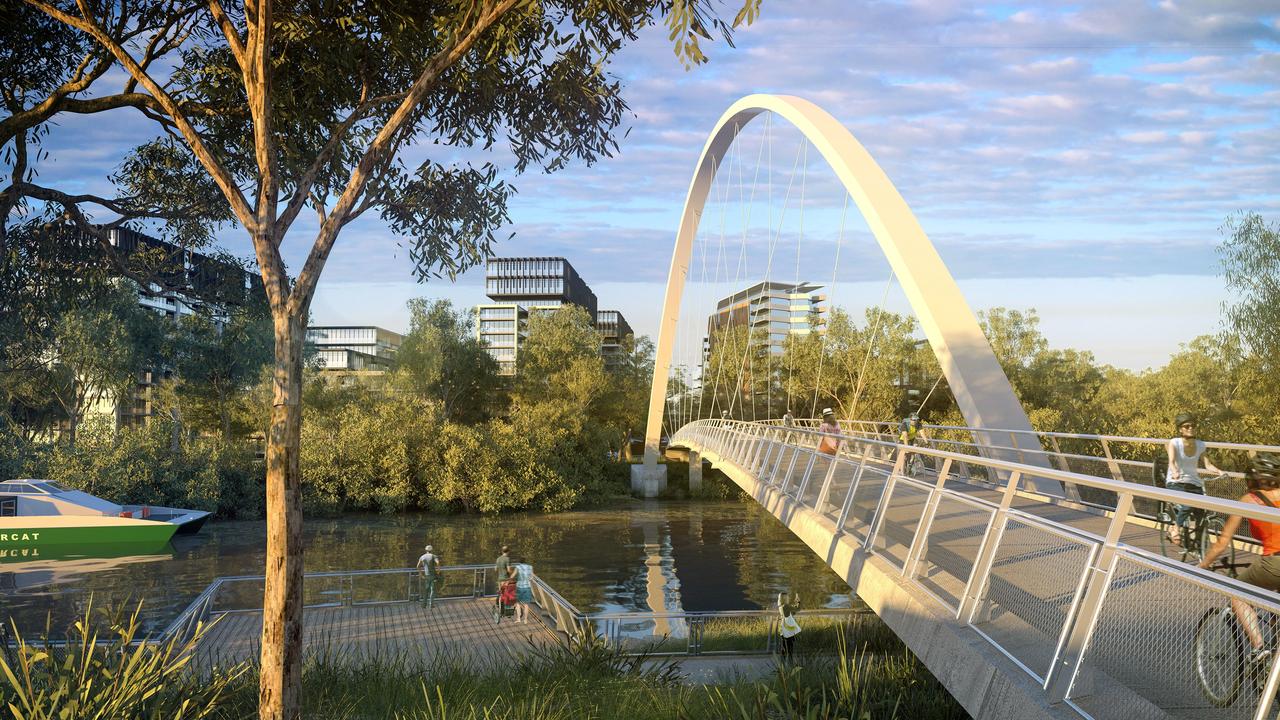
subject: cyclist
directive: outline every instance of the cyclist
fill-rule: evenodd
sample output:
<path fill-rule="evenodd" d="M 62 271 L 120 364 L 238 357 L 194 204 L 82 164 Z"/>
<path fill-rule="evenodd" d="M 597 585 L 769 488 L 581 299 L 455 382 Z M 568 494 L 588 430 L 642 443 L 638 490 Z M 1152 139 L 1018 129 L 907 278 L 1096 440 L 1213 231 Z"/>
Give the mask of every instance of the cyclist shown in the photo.
<path fill-rule="evenodd" d="M 917 436 L 921 433 L 921 421 L 918 411 L 913 411 L 899 423 L 899 440 L 900 444 L 911 445 L 915 445 Z"/>
<path fill-rule="evenodd" d="M 915 446 L 917 440 L 917 436 L 921 434 L 922 425 L 918 411 L 913 411 L 899 423 L 899 443 L 903 445 Z M 918 455 L 912 455 L 911 460 L 912 468 L 909 469 L 909 473 L 914 473 L 915 469 L 923 463 Z"/>
<path fill-rule="evenodd" d="M 1175 423 L 1179 435 L 1167 442 L 1168 468 L 1166 475 L 1166 488 L 1201 495 L 1205 494 L 1204 483 L 1198 471 L 1201 460 L 1208 471 L 1220 474 L 1222 471 L 1213 465 L 1205 454 L 1206 444 L 1196 437 L 1198 422 L 1195 414 L 1183 413 L 1176 416 Z M 1169 539 L 1176 544 L 1180 542 L 1182 534 L 1186 532 L 1188 521 L 1195 509 L 1185 504 L 1175 504 L 1173 508 L 1175 512 L 1174 523 L 1168 533 Z"/>
<path fill-rule="evenodd" d="M 1239 579 L 1258 587 L 1280 592 L 1280 524 L 1250 519 L 1249 529 L 1262 545 L 1262 555 L 1241 573 Z M 1249 490 L 1239 501 L 1270 507 L 1280 506 L 1280 457 L 1269 453 L 1259 453 L 1250 464 L 1244 480 L 1249 484 Z M 1262 632 L 1258 627 L 1258 616 L 1247 602 L 1231 598 L 1231 608 L 1253 647 L 1253 656 L 1256 660 L 1268 652 L 1262 648 Z M 1243 517 L 1233 514 L 1222 527 L 1222 533 L 1200 562 L 1200 567 L 1208 569 L 1233 539 Z"/>

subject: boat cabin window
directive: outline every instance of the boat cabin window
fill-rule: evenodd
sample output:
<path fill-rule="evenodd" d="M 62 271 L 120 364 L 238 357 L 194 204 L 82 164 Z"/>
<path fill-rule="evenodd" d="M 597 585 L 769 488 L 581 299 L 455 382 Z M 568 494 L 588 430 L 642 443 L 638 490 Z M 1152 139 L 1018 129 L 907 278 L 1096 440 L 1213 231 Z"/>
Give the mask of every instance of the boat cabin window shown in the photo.
<path fill-rule="evenodd" d="M 16 505 L 17 499 L 10 497 L 0 497 L 0 517 L 12 517 L 16 516 Z"/>
<path fill-rule="evenodd" d="M 0 483 L 0 494 L 37 494 L 43 491 L 37 486 L 42 483 L 24 483 L 13 482 L 9 483 Z"/>
<path fill-rule="evenodd" d="M 33 483 L 33 486 L 47 493 L 56 493 L 68 491 L 68 488 L 53 481 L 46 481 L 38 483 Z"/>

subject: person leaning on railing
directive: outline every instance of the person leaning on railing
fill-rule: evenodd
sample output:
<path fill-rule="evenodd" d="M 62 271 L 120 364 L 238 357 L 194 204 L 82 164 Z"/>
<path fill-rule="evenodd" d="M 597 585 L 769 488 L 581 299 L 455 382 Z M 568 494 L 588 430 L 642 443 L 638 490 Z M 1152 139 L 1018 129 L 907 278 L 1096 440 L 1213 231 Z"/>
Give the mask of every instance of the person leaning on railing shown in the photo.
<path fill-rule="evenodd" d="M 1249 519 L 1251 533 L 1262 545 L 1262 554 L 1239 575 L 1240 580 L 1268 590 L 1280 591 L 1280 524 Z M 1242 501 L 1274 508 L 1280 505 L 1280 457 L 1269 453 L 1259 453 L 1252 461 L 1246 475 L 1249 492 L 1238 499 Z M 1266 653 L 1256 613 L 1251 606 L 1233 597 L 1231 601 L 1233 611 L 1249 639 L 1255 656 Z M 1232 541 L 1243 519 L 1242 515 L 1232 515 L 1226 520 L 1222 532 L 1198 566 L 1207 569 L 1226 549 Z"/>
<path fill-rule="evenodd" d="M 1166 488 L 1194 494 L 1205 495 L 1204 482 L 1198 471 L 1201 460 L 1208 471 L 1221 474 L 1221 470 L 1214 466 L 1205 454 L 1207 444 L 1196 438 L 1197 418 L 1189 413 L 1182 413 L 1176 417 L 1175 422 L 1179 435 L 1167 442 L 1168 467 L 1166 475 Z M 1174 524 L 1169 530 L 1169 539 L 1175 543 L 1180 541 L 1182 532 L 1186 532 L 1188 521 L 1195 509 L 1191 506 L 1183 504 L 1174 504 Z"/>

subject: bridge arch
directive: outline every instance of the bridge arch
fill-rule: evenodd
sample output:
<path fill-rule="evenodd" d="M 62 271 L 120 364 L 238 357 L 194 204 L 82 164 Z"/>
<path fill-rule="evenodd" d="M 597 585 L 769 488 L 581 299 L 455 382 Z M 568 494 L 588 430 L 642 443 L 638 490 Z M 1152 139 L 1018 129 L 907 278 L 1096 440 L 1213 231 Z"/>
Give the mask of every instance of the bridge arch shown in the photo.
<path fill-rule="evenodd" d="M 901 195 L 869 153 L 842 124 L 817 105 L 796 96 L 755 94 L 739 99 L 721 116 L 705 145 L 689 188 L 674 248 L 660 323 L 646 432 L 645 465 L 657 463 L 668 380 L 681 301 L 699 222 L 717 169 L 740 130 L 760 113 L 772 112 L 797 127 L 832 168 L 868 224 L 902 286 L 947 379 L 968 427 L 1031 431 L 1030 422 L 970 308 L 942 260 Z M 1014 436 L 1013 441 L 1036 451 L 1023 436 Z"/>

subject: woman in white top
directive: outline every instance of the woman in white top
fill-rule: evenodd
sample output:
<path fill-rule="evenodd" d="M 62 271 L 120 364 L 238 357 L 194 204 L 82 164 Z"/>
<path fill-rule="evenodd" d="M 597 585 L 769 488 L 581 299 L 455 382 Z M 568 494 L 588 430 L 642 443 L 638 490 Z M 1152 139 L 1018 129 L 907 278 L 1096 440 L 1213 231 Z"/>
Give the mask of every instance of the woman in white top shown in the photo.
<path fill-rule="evenodd" d="M 1205 469 L 1214 473 L 1223 472 L 1212 464 L 1205 454 L 1206 446 L 1204 442 L 1196 438 L 1197 418 L 1189 413 L 1181 413 L 1174 419 L 1180 436 L 1171 439 L 1167 444 L 1168 466 L 1166 477 L 1166 488 L 1201 495 L 1205 494 L 1204 483 L 1198 471 L 1199 465 L 1203 462 Z M 1177 543 L 1194 509 L 1189 505 L 1174 504 L 1174 525 L 1169 531 L 1170 540 Z"/>

